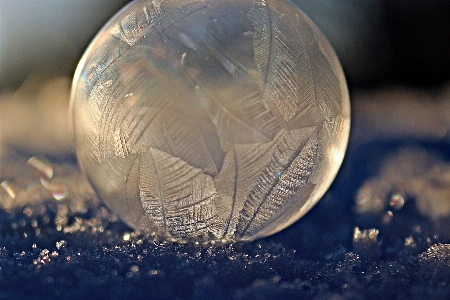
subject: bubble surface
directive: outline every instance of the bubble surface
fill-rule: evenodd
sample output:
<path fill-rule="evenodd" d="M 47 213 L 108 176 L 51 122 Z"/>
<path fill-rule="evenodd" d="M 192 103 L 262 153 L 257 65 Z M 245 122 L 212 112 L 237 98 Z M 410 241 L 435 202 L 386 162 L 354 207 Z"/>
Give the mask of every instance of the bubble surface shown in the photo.
<path fill-rule="evenodd" d="M 340 167 L 348 140 L 350 117 L 349 97 L 343 72 L 334 51 L 317 27 L 297 7 L 286 1 L 153 0 L 132 2 L 113 17 L 98 34 L 85 53 L 76 71 L 71 94 L 72 120 L 76 153 L 82 167 L 96 192 L 119 217 L 135 229 L 146 230 L 167 239 L 177 241 L 196 240 L 217 241 L 252 240 L 278 232 L 303 216 L 325 193 Z"/>

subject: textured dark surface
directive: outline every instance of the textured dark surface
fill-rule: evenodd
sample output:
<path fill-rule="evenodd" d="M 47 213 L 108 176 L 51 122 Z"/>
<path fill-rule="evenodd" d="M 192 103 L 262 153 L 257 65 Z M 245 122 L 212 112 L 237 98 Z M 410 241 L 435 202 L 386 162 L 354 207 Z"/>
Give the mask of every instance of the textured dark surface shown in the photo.
<path fill-rule="evenodd" d="M 386 224 L 380 222 L 379 218 L 358 215 L 353 212 L 353 200 L 356 190 L 365 179 L 373 175 L 378 160 L 395 148 L 390 145 L 385 147 L 365 147 L 355 150 L 351 148 L 343 168 L 332 188 L 313 210 L 295 224 L 277 235 L 248 244 L 234 244 L 220 247 L 170 244 L 161 242 L 133 233 L 110 213 L 95 199 L 84 201 L 85 208 L 75 212 L 71 208 L 61 221 L 61 206 L 70 208 L 74 203 L 50 201 L 0 211 L 0 299 L 96 298 L 115 299 L 129 298 L 134 299 L 261 299 L 265 298 L 292 299 L 445 299 L 450 297 L 450 252 L 448 223 L 430 221 L 418 213 L 412 199 Z M 376 243 L 353 242 L 353 231 L 356 226 L 362 228 L 376 228 L 380 231 Z M 11 174 L 27 160 L 16 158 L 14 165 L 3 160 L 2 179 L 7 177 L 5 171 L 9 170 Z M 408 245 L 404 240 L 412 236 L 414 243 Z M 363 164 L 370 156 L 373 161 Z M 65 164 L 55 161 L 54 166 Z"/>

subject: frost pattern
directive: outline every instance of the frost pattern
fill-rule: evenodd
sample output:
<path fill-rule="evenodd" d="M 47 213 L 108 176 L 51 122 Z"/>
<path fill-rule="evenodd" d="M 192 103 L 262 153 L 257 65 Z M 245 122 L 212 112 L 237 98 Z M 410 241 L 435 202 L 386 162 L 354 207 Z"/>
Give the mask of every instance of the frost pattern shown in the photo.
<path fill-rule="evenodd" d="M 271 152 L 270 158 L 270 162 L 265 168 L 257 180 L 255 185 L 248 195 L 243 208 L 240 213 L 239 220 L 237 227 L 238 235 L 252 234 L 261 226 L 272 217 L 284 206 L 295 200 L 290 198 L 309 180 L 316 162 L 317 150 L 317 132 L 315 128 L 308 128 L 306 129 L 299 129 L 284 133 L 275 147 Z"/>
<path fill-rule="evenodd" d="M 249 117 L 247 120 L 243 120 L 231 110 L 227 109 L 222 103 L 220 99 L 214 98 L 206 94 L 201 95 L 199 92 L 199 96 L 205 99 L 209 113 L 210 119 L 215 126 L 220 139 L 221 146 L 224 151 L 228 151 L 234 144 L 259 143 L 269 142 L 273 133 L 274 129 L 278 129 L 273 116 L 262 104 L 258 94 L 251 94 L 235 101 L 241 105 L 238 106 L 244 113 L 248 113 Z M 259 113 L 253 119 L 251 114 Z"/>
<path fill-rule="evenodd" d="M 81 150 L 77 149 L 84 168 L 98 192 L 131 226 L 143 228 L 180 240 L 206 236 L 215 239 L 252 239 L 281 220 L 293 221 L 283 216 L 295 214 L 290 210 L 299 202 L 305 203 L 330 168 L 326 150 L 340 134 L 345 118 L 342 114 L 345 93 L 339 67 L 326 41 L 312 23 L 286 3 L 273 0 L 149 0 L 134 3 L 97 38 L 104 43 L 94 42 L 92 60 L 87 59 L 85 86 L 80 88 L 86 95 L 85 107 L 75 103 L 84 118 L 74 125 L 84 144 Z"/>
<path fill-rule="evenodd" d="M 233 234 L 235 230 L 239 214 L 243 207 L 245 199 L 250 191 L 254 186 L 257 178 L 266 165 L 270 162 L 270 157 L 268 153 L 273 144 L 271 141 L 270 143 L 258 144 L 235 145 L 233 150 L 228 152 L 221 173 L 213 179 L 218 193 L 217 200 L 220 213 L 223 217 L 225 224 L 225 233 L 229 234 Z"/>
<path fill-rule="evenodd" d="M 156 149 L 150 148 L 148 152 L 139 158 L 139 183 L 140 197 L 145 213 L 145 218 L 158 228 L 176 238 L 211 233 L 217 236 L 221 234 L 220 229 L 221 225 L 218 221 L 217 214 L 214 204 L 215 190 L 212 178 L 200 170 L 189 165 L 178 158 Z"/>
<path fill-rule="evenodd" d="M 120 40 L 126 43 L 129 47 L 133 47 L 144 35 L 144 28 L 148 33 L 148 29 L 152 29 L 157 30 L 166 28 L 176 21 L 197 10 L 205 7 L 205 3 L 201 1 L 177 0 L 152 0 L 142 7 L 138 9 L 134 9 L 130 8 L 129 12 L 116 24 L 110 29 L 110 34 Z"/>
<path fill-rule="evenodd" d="M 288 122 L 300 112 L 307 114 L 311 105 L 315 101 L 314 76 L 311 66 L 311 60 L 301 33 L 299 32 L 292 19 L 286 18 L 273 6 L 256 2 L 254 6 L 250 9 L 248 16 L 252 22 L 255 31 L 254 36 L 255 61 L 258 68 L 263 86 L 265 85 L 263 101 L 273 108 L 283 121 Z"/>

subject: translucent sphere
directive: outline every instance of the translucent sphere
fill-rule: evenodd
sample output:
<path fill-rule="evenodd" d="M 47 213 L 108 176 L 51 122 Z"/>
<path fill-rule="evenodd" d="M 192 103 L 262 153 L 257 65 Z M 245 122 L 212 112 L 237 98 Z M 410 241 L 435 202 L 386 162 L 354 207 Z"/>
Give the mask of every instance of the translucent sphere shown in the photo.
<path fill-rule="evenodd" d="M 350 110 L 348 91 L 342 69 L 334 52 L 326 39 L 309 18 L 290 2 L 281 0 L 146 0 L 132 2 L 113 17 L 98 34 L 85 53 L 76 71 L 72 89 L 72 120 L 76 153 L 82 167 L 96 192 L 117 215 L 133 228 L 149 231 L 165 239 L 179 241 L 222 241 L 251 240 L 275 233 L 299 219 L 322 197 L 336 175 L 343 158 L 349 134 Z"/>

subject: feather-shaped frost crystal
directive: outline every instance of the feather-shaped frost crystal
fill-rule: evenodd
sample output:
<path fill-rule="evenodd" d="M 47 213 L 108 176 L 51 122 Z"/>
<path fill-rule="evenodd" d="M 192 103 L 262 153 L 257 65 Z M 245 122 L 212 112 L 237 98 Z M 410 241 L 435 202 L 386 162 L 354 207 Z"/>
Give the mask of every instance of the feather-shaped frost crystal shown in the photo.
<path fill-rule="evenodd" d="M 344 75 L 336 55 L 323 35 L 307 16 L 286 0 L 144 0 L 132 2 L 113 17 L 98 34 L 85 53 L 76 71 L 72 89 L 72 120 L 76 152 L 81 165 L 96 192 L 114 212 L 133 228 L 149 231 L 170 240 L 219 241 L 251 240 L 272 234 L 290 225 L 306 213 L 323 195 L 336 175 L 343 158 L 349 134 L 350 112 L 349 98 Z"/>

